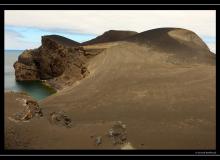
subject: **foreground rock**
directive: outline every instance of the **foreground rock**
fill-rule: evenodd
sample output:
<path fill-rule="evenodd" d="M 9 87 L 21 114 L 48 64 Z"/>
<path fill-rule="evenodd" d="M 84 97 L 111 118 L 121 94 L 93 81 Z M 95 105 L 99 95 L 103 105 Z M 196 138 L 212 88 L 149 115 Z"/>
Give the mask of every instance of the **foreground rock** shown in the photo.
<path fill-rule="evenodd" d="M 61 112 L 52 112 L 51 114 L 50 112 L 49 120 L 51 124 L 60 126 L 64 126 L 68 128 L 71 128 L 72 124 L 71 122 L 72 122 L 71 120 L 65 113 Z"/>
<path fill-rule="evenodd" d="M 109 137 L 111 138 L 114 145 L 120 144 L 124 144 L 126 142 L 127 138 L 127 136 L 126 125 L 124 124 L 120 121 L 119 121 L 117 122 L 113 125 L 113 126 L 108 132 Z"/>
<path fill-rule="evenodd" d="M 22 112 L 15 113 L 12 117 L 9 118 L 16 120 L 17 121 L 26 121 L 31 119 L 35 117 L 42 117 L 43 115 L 43 113 L 37 102 L 35 101 L 28 100 L 26 103 L 25 108 Z"/>
<path fill-rule="evenodd" d="M 16 98 L 17 103 L 20 104 L 21 107 L 17 106 L 19 109 L 20 110 L 12 114 L 8 117 L 9 119 L 9 120 L 17 122 L 22 122 L 30 120 L 35 117 L 43 117 L 43 113 L 42 110 L 39 105 L 37 101 L 33 100 L 31 97 L 26 94 L 22 93 L 14 93 L 15 95 L 18 94 L 19 96 L 23 96 L 23 98 Z"/>
<path fill-rule="evenodd" d="M 95 143 L 97 146 L 101 144 L 102 144 L 102 138 L 103 137 L 100 136 L 96 137 L 95 142 Z"/>

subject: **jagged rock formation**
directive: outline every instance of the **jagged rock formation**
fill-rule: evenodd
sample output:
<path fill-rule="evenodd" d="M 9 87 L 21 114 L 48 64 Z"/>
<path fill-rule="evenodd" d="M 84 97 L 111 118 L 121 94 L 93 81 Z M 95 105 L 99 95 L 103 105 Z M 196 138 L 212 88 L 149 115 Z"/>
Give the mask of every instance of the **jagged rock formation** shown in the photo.
<path fill-rule="evenodd" d="M 60 111 L 61 112 L 54 112 L 50 113 L 49 117 L 48 118 L 50 123 L 56 125 L 60 126 L 64 126 L 68 128 L 71 128 L 71 120 L 64 112 Z"/>
<path fill-rule="evenodd" d="M 56 35 L 50 35 L 48 36 L 42 36 L 42 45 L 36 49 L 26 50 L 19 56 L 18 61 L 14 64 L 16 80 L 18 81 L 33 80 L 43 80 L 44 83 L 56 89 L 61 89 L 67 86 L 71 85 L 76 81 L 80 79 L 85 78 L 89 73 L 89 72 L 86 66 L 86 63 L 89 58 L 93 57 L 98 54 L 105 50 L 105 48 L 92 48 L 80 46 L 80 43 L 76 42 L 64 37 Z M 138 32 L 126 31 L 115 31 L 111 30 L 96 38 L 83 44 L 84 45 L 92 44 L 97 43 L 115 41 L 121 40 L 126 38 L 137 33 Z"/>
<path fill-rule="evenodd" d="M 87 60 L 86 56 L 85 51 L 82 47 L 79 47 L 79 43 L 73 41 L 57 35 L 53 35 L 51 36 L 42 36 L 42 44 L 39 48 L 32 50 L 27 50 L 22 53 L 19 57 L 17 62 L 15 62 L 14 66 L 15 70 L 16 80 L 20 81 L 29 80 L 46 80 L 47 84 L 51 85 L 57 89 L 61 89 L 67 83 L 72 83 L 75 81 L 84 77 L 89 73 L 85 65 L 86 60 Z"/>

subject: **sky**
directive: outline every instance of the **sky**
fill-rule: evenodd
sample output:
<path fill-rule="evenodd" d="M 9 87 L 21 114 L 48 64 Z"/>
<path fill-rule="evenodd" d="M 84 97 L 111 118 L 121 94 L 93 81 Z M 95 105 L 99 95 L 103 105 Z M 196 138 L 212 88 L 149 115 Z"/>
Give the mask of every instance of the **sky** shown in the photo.
<path fill-rule="evenodd" d="M 30 49 L 39 47 L 41 44 L 41 36 L 46 35 L 55 34 L 63 36 L 79 42 L 83 42 L 94 38 L 109 30 L 128 30 L 141 32 L 156 28 L 167 27 L 174 27 L 187 29 L 196 33 L 208 46 L 212 52 L 216 53 L 216 10 L 137 10 L 139 11 L 133 10 L 5 10 L 5 49 Z"/>

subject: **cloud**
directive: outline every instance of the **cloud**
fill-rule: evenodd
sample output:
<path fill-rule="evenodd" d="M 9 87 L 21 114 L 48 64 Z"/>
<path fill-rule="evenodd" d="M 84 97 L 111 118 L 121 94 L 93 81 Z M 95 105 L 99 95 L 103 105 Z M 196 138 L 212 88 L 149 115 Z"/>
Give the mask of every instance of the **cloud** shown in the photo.
<path fill-rule="evenodd" d="M 158 10 L 142 10 L 138 11 L 126 10 L 121 11 L 119 10 L 102 10 L 98 11 L 94 10 L 85 10 L 87 11 L 79 10 L 75 11 L 49 10 L 50 11 L 44 10 L 43 11 L 39 10 L 35 11 L 29 10 L 22 11 L 22 10 L 17 11 L 15 10 L 5 10 L 5 24 L 8 25 L 31 27 L 34 27 L 44 29 L 54 29 L 58 28 L 61 30 L 65 30 L 69 32 L 74 32 L 88 34 L 94 34 L 98 35 L 101 34 L 107 30 L 113 29 L 132 30 L 140 32 L 155 28 L 162 27 L 179 27 L 188 29 L 192 30 L 198 34 L 203 35 L 215 36 L 216 32 L 215 25 L 215 11 L 207 10 L 203 11 L 201 10 L 195 11 L 177 10 L 172 11 L 164 10 L 166 11 Z"/>
<path fill-rule="evenodd" d="M 61 36 L 63 36 L 67 38 L 72 39 L 78 42 L 83 42 L 96 37 L 96 36 L 93 35 L 81 34 L 69 32 L 66 32 L 62 30 L 59 30 L 59 28 L 56 30 L 43 30 L 35 28 L 29 27 L 18 27 L 5 25 L 5 48 L 8 49 L 18 49 L 35 48 L 40 46 L 41 42 L 41 36 L 46 35 L 50 35 L 57 34 Z"/>
<path fill-rule="evenodd" d="M 5 34 L 6 32 L 7 36 L 11 37 L 22 38 L 23 38 L 22 34 L 20 34 L 20 33 L 10 29 L 5 29 Z"/>
<path fill-rule="evenodd" d="M 29 49 L 39 47 L 40 44 L 39 43 L 27 41 L 25 40 L 23 35 L 18 32 L 11 30 L 6 29 L 5 32 L 5 48 L 8 49 Z"/>
<path fill-rule="evenodd" d="M 216 10 L 138 10 L 140 11 L 132 10 L 5 10 L 5 25 L 9 26 L 29 28 L 33 28 L 44 31 L 44 32 L 48 31 L 52 32 L 70 34 L 80 34 L 97 36 L 108 30 L 130 30 L 134 31 L 141 32 L 151 29 L 163 27 L 175 27 L 188 29 L 193 31 L 201 37 L 216 37 Z"/>

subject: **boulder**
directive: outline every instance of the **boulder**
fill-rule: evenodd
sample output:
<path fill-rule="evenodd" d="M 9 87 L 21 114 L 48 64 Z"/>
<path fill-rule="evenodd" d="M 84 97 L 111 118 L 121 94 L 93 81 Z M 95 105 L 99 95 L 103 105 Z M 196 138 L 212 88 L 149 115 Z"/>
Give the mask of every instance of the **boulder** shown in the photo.
<path fill-rule="evenodd" d="M 49 121 L 50 123 L 56 125 L 60 126 L 64 126 L 68 128 L 72 127 L 71 126 L 71 120 L 65 113 L 61 112 L 52 112 L 51 114 L 50 112 Z"/>
<path fill-rule="evenodd" d="M 112 128 L 108 131 L 108 136 L 111 138 L 114 145 L 120 144 L 124 144 L 126 142 L 127 138 L 126 125 L 124 124 L 120 121 L 117 122 L 116 121 Z"/>

